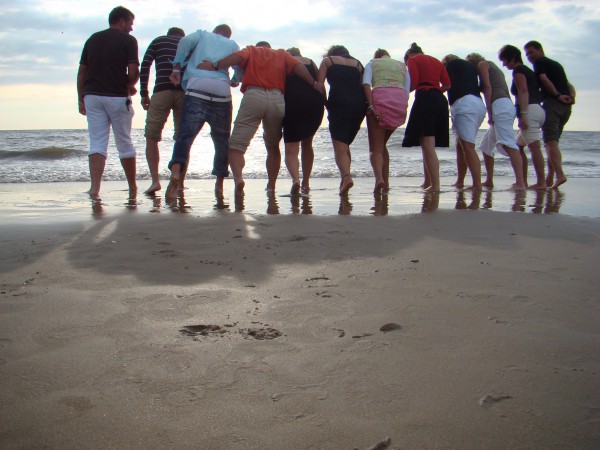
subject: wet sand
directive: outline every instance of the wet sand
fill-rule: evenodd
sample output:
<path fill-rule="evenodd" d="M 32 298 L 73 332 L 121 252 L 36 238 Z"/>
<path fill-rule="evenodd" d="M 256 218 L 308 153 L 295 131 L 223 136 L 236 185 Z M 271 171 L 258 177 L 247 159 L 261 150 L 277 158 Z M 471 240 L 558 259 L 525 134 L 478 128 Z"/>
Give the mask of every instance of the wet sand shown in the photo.
<path fill-rule="evenodd" d="M 364 449 L 390 437 L 390 448 L 417 449 L 450 448 L 595 448 L 600 446 L 600 312 L 598 266 L 600 262 L 600 213 L 586 183 L 568 182 L 560 195 L 527 193 L 515 208 L 515 194 L 497 189 L 476 201 L 449 189 L 431 201 L 414 186 L 395 180 L 385 210 L 369 193 L 371 180 L 358 180 L 348 199 L 351 209 L 335 195 L 336 181 L 314 181 L 309 212 L 285 194 L 285 179 L 276 196 L 277 212 L 263 190 L 265 180 L 249 180 L 243 211 L 227 196 L 216 208 L 210 182 L 189 182 L 185 204 L 173 209 L 145 197 L 128 205 L 122 183 L 104 183 L 102 207 L 94 209 L 83 193 L 84 184 L 0 185 L 0 287 L 0 448 L 59 448 Z"/>

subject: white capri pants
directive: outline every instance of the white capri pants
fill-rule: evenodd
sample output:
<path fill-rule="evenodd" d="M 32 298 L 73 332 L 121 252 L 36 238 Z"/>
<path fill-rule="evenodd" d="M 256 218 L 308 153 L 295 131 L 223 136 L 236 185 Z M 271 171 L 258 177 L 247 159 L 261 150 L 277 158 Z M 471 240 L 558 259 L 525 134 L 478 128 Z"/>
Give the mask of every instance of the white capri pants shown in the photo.
<path fill-rule="evenodd" d="M 88 155 L 96 154 L 100 154 L 107 157 L 110 128 L 112 127 L 115 143 L 120 159 L 132 158 L 136 156 L 136 152 L 131 140 L 131 135 L 132 121 L 134 113 L 130 98 L 126 97 L 112 97 L 93 95 L 86 95 L 84 98 L 90 144 Z"/>

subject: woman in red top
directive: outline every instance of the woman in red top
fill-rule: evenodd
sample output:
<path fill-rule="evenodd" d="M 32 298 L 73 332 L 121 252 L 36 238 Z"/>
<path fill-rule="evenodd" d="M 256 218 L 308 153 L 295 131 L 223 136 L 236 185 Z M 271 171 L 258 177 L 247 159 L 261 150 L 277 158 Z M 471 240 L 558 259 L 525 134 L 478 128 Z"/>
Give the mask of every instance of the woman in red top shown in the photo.
<path fill-rule="evenodd" d="M 422 149 L 425 174 L 425 182 L 423 186 L 429 192 L 440 192 L 439 169 L 439 163 L 435 149 L 436 146 L 449 147 L 449 118 L 448 103 L 443 93 L 449 89 L 451 84 L 449 76 L 441 62 L 435 58 L 424 54 L 419 46 L 413 43 L 405 55 L 405 59 L 411 79 L 411 91 L 416 90 L 415 99 L 411 110 L 402 145 L 404 147 L 416 146 L 420 145 Z"/>

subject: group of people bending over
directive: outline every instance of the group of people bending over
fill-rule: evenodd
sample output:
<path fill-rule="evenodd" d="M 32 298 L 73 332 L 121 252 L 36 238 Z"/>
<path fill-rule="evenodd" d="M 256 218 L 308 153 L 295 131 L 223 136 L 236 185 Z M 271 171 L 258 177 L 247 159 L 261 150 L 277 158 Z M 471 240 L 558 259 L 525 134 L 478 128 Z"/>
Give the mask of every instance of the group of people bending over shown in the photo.
<path fill-rule="evenodd" d="M 401 61 L 392 58 L 386 50 L 379 49 L 365 67 L 341 45 L 331 46 L 318 66 L 295 48 L 275 50 L 265 41 L 241 49 L 232 39 L 230 26 L 220 24 L 211 32 L 199 30 L 186 36 L 180 28 L 171 28 L 168 33 L 153 40 L 145 53 L 141 69 L 141 105 L 148 110 L 146 124 L 146 151 L 152 182 L 146 193 L 160 191 L 158 143 L 169 114 L 173 111 L 175 126 L 175 143 L 169 167 L 171 175 L 165 196 L 169 203 L 181 195 L 192 143 L 206 122 L 210 125 L 215 152 L 212 174 L 216 176 L 215 193 L 222 196 L 224 178 L 232 171 L 236 196 L 244 193 L 245 152 L 261 123 L 267 155 L 267 190 L 274 191 L 281 163 L 280 142 L 283 137 L 285 148 L 285 163 L 292 179 L 292 194 L 309 191 L 313 158 L 312 138 L 321 124 L 326 109 L 336 162 L 341 178 L 339 192 L 343 196 L 353 187 L 350 147 L 366 116 L 371 160 L 375 179 L 374 193 L 385 194 L 389 187 L 389 157 L 387 142 L 394 131 L 406 122 L 409 92 L 416 91 L 402 145 L 422 147 L 425 178 L 423 188 L 430 191 L 440 191 L 439 166 L 435 148 L 449 146 L 448 100 L 457 143 L 458 188 L 463 188 L 466 171 L 470 171 L 473 180 L 472 189 L 493 186 L 493 158 L 495 149 L 510 157 L 516 180 L 513 189 L 526 189 L 527 185 L 527 158 L 522 148 L 529 147 L 538 181 L 529 188 L 557 187 L 567 180 L 562 170 L 558 141 L 574 100 L 574 93 L 560 65 L 544 56 L 541 45 L 532 41 L 525 46 L 527 57 L 534 63 L 535 73 L 523 65 L 519 49 L 507 45 L 500 50 L 499 58 L 513 73 L 512 93 L 516 99 L 516 107 L 512 104 L 503 74 L 495 64 L 474 53 L 464 60 L 449 54 L 442 62 L 425 54 L 413 43 Z M 130 132 L 131 126 L 130 103 L 137 81 L 137 41 L 128 33 L 132 30 L 133 14 L 124 8 L 115 20 L 115 8 L 109 17 L 110 30 L 93 34 L 84 47 L 78 77 L 80 112 L 87 115 L 90 134 L 90 170 L 92 177 L 91 196 L 98 196 L 102 171 L 98 171 L 99 156 L 105 159 L 108 124 L 112 124 L 115 139 L 131 192 L 136 193 L 134 158 L 132 177 Z M 475 148 L 475 136 L 487 112 L 490 127 L 482 142 L 487 178 L 482 184 L 480 161 Z M 108 56 L 112 59 L 112 66 L 127 74 L 118 82 L 102 83 L 102 78 L 111 78 L 107 67 L 98 68 L 96 61 Z M 231 88 L 241 83 L 243 97 L 232 128 Z M 549 175 L 544 174 L 544 159 L 540 149 L 540 128 L 543 124 Z M 150 98 L 148 89 L 149 70 L 154 61 L 156 70 L 155 88 Z M 108 105 L 93 103 L 98 99 L 112 96 L 127 100 Z M 519 132 L 515 138 L 513 127 L 515 116 L 519 119 Z M 122 110 L 118 118 L 113 111 L 119 104 Z M 116 36 L 115 30 L 128 37 Z M 104 113 L 106 121 L 97 119 Z"/>

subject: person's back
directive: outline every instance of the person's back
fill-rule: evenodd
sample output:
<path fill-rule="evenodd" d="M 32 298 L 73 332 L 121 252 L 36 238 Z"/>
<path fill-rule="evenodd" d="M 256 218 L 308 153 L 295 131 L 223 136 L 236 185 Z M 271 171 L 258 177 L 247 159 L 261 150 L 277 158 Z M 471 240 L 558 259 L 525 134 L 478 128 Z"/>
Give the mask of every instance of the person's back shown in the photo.
<path fill-rule="evenodd" d="M 492 91 L 491 98 L 492 103 L 496 100 L 502 98 L 510 98 L 510 95 L 507 83 L 504 75 L 500 68 L 494 63 L 490 61 L 485 61 L 489 66 L 489 80 Z"/>
<path fill-rule="evenodd" d="M 440 84 L 446 85 L 447 80 L 449 85 L 449 79 L 446 70 L 441 62 L 437 59 L 431 56 L 423 54 L 418 54 L 408 59 L 407 64 L 411 78 L 411 89 L 416 90 L 423 90 L 436 89 L 440 90 Z"/>
<path fill-rule="evenodd" d="M 266 89 L 278 89 L 283 93 L 285 90 L 285 78 L 299 62 L 282 49 L 275 50 L 267 47 L 259 46 L 249 46 L 237 53 L 243 58 L 240 66 L 244 68 L 244 73 L 241 90 L 244 93 L 250 87 L 258 87 Z"/>
<path fill-rule="evenodd" d="M 451 81 L 451 86 L 448 92 L 449 103 L 451 105 L 457 100 L 467 95 L 480 96 L 477 71 L 473 65 L 462 59 L 455 59 L 450 61 L 446 65 L 446 71 L 447 71 Z"/>

